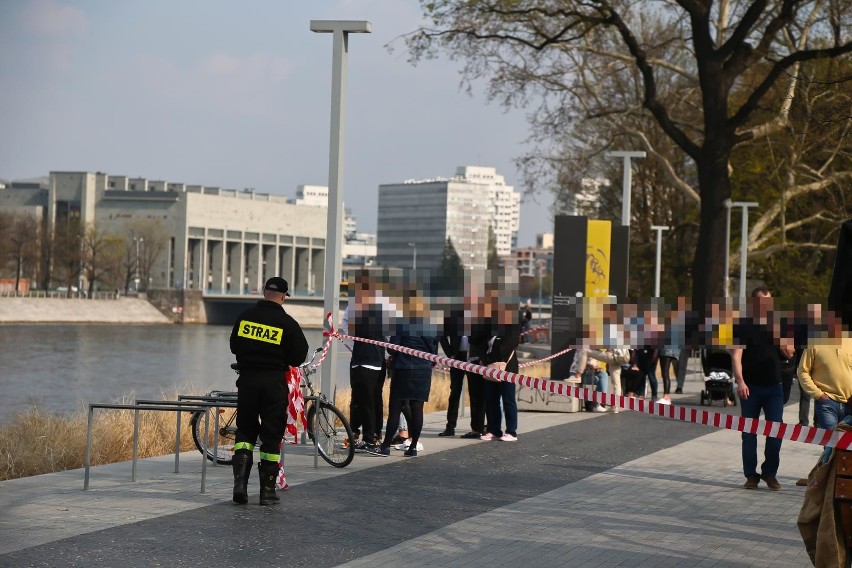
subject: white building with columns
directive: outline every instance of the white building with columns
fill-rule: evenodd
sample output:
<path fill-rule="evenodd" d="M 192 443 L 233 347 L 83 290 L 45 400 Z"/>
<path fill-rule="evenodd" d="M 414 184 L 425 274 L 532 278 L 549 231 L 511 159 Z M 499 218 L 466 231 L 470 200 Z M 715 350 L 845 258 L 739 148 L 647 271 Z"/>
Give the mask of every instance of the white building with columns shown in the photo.
<path fill-rule="evenodd" d="M 50 226 L 67 217 L 76 217 L 85 225 L 93 224 L 106 232 L 121 233 L 137 221 L 156 221 L 168 234 L 168 245 L 151 272 L 151 288 L 198 288 L 208 293 L 242 293 L 260 290 L 266 278 L 279 274 L 289 281 L 291 293 L 321 294 L 324 284 L 325 243 L 327 214 L 326 208 L 289 203 L 285 197 L 258 193 L 252 190 L 239 190 L 112 175 L 100 172 L 50 172 L 48 188 L 23 189 L 5 188 L 0 205 L 10 207 L 19 203 L 45 215 Z"/>

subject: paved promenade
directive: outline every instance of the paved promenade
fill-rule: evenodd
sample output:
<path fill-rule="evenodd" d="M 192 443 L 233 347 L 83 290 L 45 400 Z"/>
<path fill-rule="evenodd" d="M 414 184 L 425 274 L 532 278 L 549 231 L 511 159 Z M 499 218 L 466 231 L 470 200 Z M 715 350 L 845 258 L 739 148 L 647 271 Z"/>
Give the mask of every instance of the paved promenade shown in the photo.
<path fill-rule="evenodd" d="M 420 458 L 358 456 L 350 466 L 340 471 L 322 463 L 314 470 L 310 446 L 287 447 L 289 489 L 278 508 L 257 506 L 257 479 L 253 476 L 248 507 L 230 503 L 231 468 L 208 466 L 207 493 L 200 494 L 200 455 L 193 451 L 181 455 L 181 473 L 173 474 L 173 456 L 141 461 L 137 483 L 130 483 L 130 463 L 93 467 L 90 491 L 82 492 L 82 470 L 0 482 L 0 566 L 197 566 L 203 563 L 219 566 L 494 566 L 747 567 L 809 567 L 795 523 L 804 491 L 793 483 L 807 474 L 819 454 L 815 446 L 786 442 L 782 449 L 781 492 L 743 490 L 739 434 L 627 412 L 616 414 L 521 413 L 518 443 L 486 442 L 437 438 L 444 421 L 442 415 L 428 415 Z M 674 398 L 695 405 L 700 382 L 689 380 L 686 394 Z M 795 405 L 786 408 L 785 421 L 795 420 Z"/>

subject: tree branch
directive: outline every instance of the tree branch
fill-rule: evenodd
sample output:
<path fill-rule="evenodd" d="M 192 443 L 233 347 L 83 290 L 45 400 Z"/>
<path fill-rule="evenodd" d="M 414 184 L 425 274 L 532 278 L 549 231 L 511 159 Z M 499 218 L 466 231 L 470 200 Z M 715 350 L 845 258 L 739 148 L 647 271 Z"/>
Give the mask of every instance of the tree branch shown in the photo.
<path fill-rule="evenodd" d="M 694 159 L 697 159 L 700 151 L 698 145 L 691 140 L 686 133 L 676 126 L 669 116 L 665 108 L 658 99 L 656 85 L 652 67 L 650 66 L 646 55 L 639 45 L 637 40 L 628 27 L 615 10 L 611 9 L 606 22 L 616 28 L 633 56 L 637 67 L 643 77 L 644 89 L 644 106 L 649 110 L 666 133 L 679 146 Z"/>
<path fill-rule="evenodd" d="M 771 88 L 783 71 L 797 63 L 825 58 L 834 58 L 847 53 L 852 53 L 852 42 L 830 48 L 806 50 L 796 52 L 776 61 L 762 82 L 755 89 L 746 101 L 728 122 L 731 127 L 738 128 L 744 124 L 757 107 L 760 101 Z M 737 137 L 737 142 L 742 141 Z"/>

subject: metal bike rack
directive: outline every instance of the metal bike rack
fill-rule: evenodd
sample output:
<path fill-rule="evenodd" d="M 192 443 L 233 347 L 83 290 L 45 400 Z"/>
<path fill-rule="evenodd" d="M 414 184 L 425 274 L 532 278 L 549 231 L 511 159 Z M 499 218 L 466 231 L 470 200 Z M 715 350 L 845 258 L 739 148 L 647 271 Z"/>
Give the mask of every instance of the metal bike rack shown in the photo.
<path fill-rule="evenodd" d="M 236 406 L 236 402 L 230 403 L 225 401 L 215 402 L 201 402 L 185 403 L 181 401 L 138 401 L 134 404 L 119 404 L 93 403 L 89 404 L 87 422 L 87 438 L 84 468 L 84 481 L 83 490 L 88 490 L 90 475 L 94 409 L 126 410 L 134 410 L 134 418 L 133 449 L 131 481 L 135 483 L 138 461 L 138 445 L 139 411 L 157 411 L 176 412 L 178 416 L 178 425 L 180 424 L 180 417 L 183 412 L 203 412 L 209 409 L 225 406 Z M 178 426 L 176 437 L 175 458 L 175 472 L 178 473 L 180 448 L 180 430 Z M 207 456 L 203 455 L 202 462 L 201 493 L 206 493 L 206 468 Z M 209 415 L 205 412 L 205 439 L 209 439 L 210 428 Z"/>

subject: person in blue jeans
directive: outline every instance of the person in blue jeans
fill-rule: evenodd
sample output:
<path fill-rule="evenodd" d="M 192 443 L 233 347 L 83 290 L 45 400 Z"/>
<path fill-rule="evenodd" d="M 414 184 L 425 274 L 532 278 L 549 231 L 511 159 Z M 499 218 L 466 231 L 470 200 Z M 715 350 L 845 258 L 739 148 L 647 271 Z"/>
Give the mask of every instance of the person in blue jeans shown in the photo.
<path fill-rule="evenodd" d="M 733 372 L 743 417 L 759 419 L 762 411 L 766 420 L 780 422 L 783 416 L 783 390 L 781 378 L 781 361 L 779 351 L 788 358 L 794 353 L 791 342 L 780 336 L 779 326 L 769 323 L 769 315 L 773 307 L 771 294 L 764 286 L 753 290 L 750 307 L 751 317 L 745 317 L 736 322 L 733 328 L 734 348 L 732 354 Z M 743 471 L 746 481 L 744 485 L 745 489 L 756 489 L 761 479 L 773 491 L 780 490 L 780 484 L 776 478 L 780 463 L 781 438 L 766 437 L 763 461 L 759 475 L 757 471 L 757 435 L 743 432 L 741 436 Z"/>

